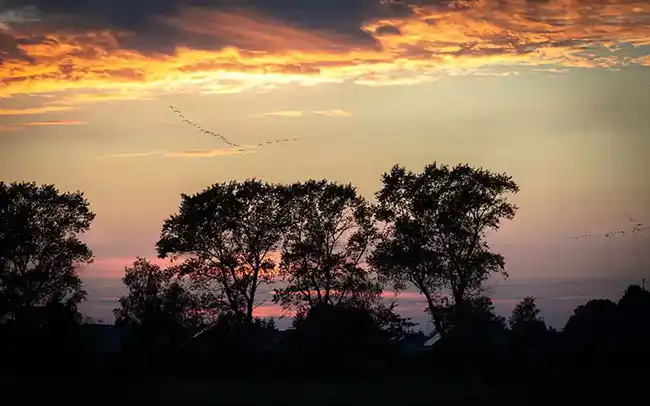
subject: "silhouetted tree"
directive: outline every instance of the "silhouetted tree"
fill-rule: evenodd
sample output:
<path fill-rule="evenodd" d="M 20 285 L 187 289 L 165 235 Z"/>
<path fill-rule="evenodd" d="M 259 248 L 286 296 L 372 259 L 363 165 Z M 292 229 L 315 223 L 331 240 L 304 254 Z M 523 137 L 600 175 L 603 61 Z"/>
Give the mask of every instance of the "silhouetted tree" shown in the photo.
<path fill-rule="evenodd" d="M 256 294 L 260 285 L 271 282 L 275 264 L 271 256 L 276 249 L 290 223 L 287 207 L 288 199 L 283 186 L 268 184 L 255 179 L 242 182 L 218 183 L 193 196 L 183 195 L 179 213 L 172 216 L 164 222 L 161 237 L 157 244 L 158 255 L 162 258 L 170 256 L 174 259 L 184 256 L 187 260 L 183 270 L 197 283 L 202 283 L 205 290 L 213 290 L 215 303 L 219 303 L 223 309 L 243 316 L 246 322 L 253 321 L 253 311 L 256 305 Z"/>
<path fill-rule="evenodd" d="M 447 313 L 445 323 L 447 334 L 440 342 L 466 351 L 468 350 L 477 351 L 496 348 L 504 348 L 506 336 L 506 326 L 504 318 L 495 314 L 494 310 L 494 306 L 490 298 L 483 296 L 467 299 L 461 304 L 452 306 Z"/>
<path fill-rule="evenodd" d="M 288 188 L 292 201 L 291 207 L 292 223 L 285 236 L 279 273 L 286 285 L 275 291 L 274 301 L 286 309 L 292 308 L 303 314 L 319 304 L 354 306 L 368 308 L 379 298 L 382 288 L 364 265 L 366 256 L 377 236 L 377 232 L 370 206 L 356 191 L 352 185 L 342 185 L 325 181 L 310 181 L 303 183 L 297 183 Z"/>
<path fill-rule="evenodd" d="M 263 350 L 272 340 L 274 333 L 278 331 L 274 319 L 254 318 L 251 322 L 247 323 L 236 314 L 227 313 L 220 315 L 214 325 L 210 326 L 187 345 L 190 350 L 219 356 L 220 360 L 232 357 L 237 359 L 239 364 L 243 355 L 253 355 Z"/>
<path fill-rule="evenodd" d="M 631 285 L 626 290 L 617 304 L 617 309 L 619 317 L 619 330 L 620 344 L 629 351 L 640 353 L 650 353 L 650 349 L 648 346 L 650 342 L 650 292 L 637 285 Z"/>
<path fill-rule="evenodd" d="M 545 322 L 540 315 L 540 311 L 537 307 L 534 297 L 526 297 L 515 307 L 509 320 L 511 345 L 515 351 L 539 349 L 545 345 L 549 337 L 549 332 Z"/>
<path fill-rule="evenodd" d="M 83 357 L 79 312 L 63 303 L 51 303 L 45 306 L 38 306 L 21 308 L 19 314 L 14 318 L 9 320 L 0 327 L 0 372 L 4 372 L 8 369 L 13 373 L 19 373 L 26 372 L 31 376 L 43 374 L 52 374 L 77 373 L 82 365 Z"/>
<path fill-rule="evenodd" d="M 16 318 L 23 314 L 31 314 L 31 308 L 37 306 L 64 305 L 75 313 L 79 302 L 84 299 L 86 294 L 82 287 L 82 282 L 77 273 L 78 267 L 92 262 L 92 251 L 78 239 L 78 235 L 88 230 L 95 215 L 89 210 L 89 204 L 81 192 L 71 193 L 61 193 L 52 185 L 43 185 L 39 186 L 34 183 L 8 183 L 0 182 L 0 322 Z"/>
<path fill-rule="evenodd" d="M 348 368 L 361 367 L 382 362 L 389 353 L 390 349 L 389 337 L 385 331 L 381 329 L 372 313 L 366 309 L 343 304 L 335 305 L 320 303 L 309 309 L 304 317 L 298 318 L 295 324 L 294 347 L 298 353 L 300 362 L 311 364 L 319 361 L 318 372 L 329 371 L 339 373 Z"/>
<path fill-rule="evenodd" d="M 615 351 L 617 347 L 617 332 L 620 327 L 616 304 L 610 300 L 602 299 L 594 299 L 583 305 L 577 306 L 562 332 L 562 340 L 567 350 L 577 352 L 593 352 L 602 353 Z"/>
<path fill-rule="evenodd" d="M 135 346 L 140 349 L 154 350 L 161 347 L 176 348 L 202 327 L 205 323 L 204 314 L 196 297 L 175 277 L 173 268 L 163 269 L 159 266 L 151 263 L 143 258 L 138 258 L 131 267 L 125 267 L 125 275 L 122 279 L 128 290 L 128 294 L 119 299 L 120 308 L 115 308 L 116 326 L 125 330 Z"/>
<path fill-rule="evenodd" d="M 512 219 L 518 208 L 507 200 L 507 194 L 518 192 L 519 188 L 507 174 L 496 174 L 483 169 L 477 169 L 465 164 L 452 167 L 434 164 L 425 166 L 423 173 L 413 173 L 398 165 L 382 176 L 383 187 L 377 194 L 377 219 L 387 224 L 384 236 L 370 259 L 375 269 L 385 278 L 393 282 L 398 290 L 412 284 L 424 295 L 437 330 L 444 335 L 444 310 L 463 306 L 466 300 L 479 293 L 483 282 L 492 274 L 497 272 L 507 276 L 504 267 L 504 258 L 499 254 L 491 252 L 485 238 L 485 231 L 498 229 L 502 219 Z M 451 302 L 440 293 L 444 289 L 451 291 Z"/>
<path fill-rule="evenodd" d="M 379 303 L 371 307 L 370 311 L 378 327 L 388 335 L 391 339 L 400 337 L 409 334 L 415 334 L 416 323 L 412 322 L 411 318 L 401 316 L 396 310 L 397 306 L 397 302 L 392 302 L 387 306 L 383 304 Z"/>

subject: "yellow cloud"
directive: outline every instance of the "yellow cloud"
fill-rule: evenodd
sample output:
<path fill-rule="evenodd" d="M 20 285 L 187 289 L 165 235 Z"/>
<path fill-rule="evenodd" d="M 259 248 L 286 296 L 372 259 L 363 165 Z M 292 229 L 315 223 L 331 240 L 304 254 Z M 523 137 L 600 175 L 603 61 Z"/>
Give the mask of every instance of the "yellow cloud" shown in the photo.
<path fill-rule="evenodd" d="M 643 66 L 650 67 L 650 55 L 646 55 L 641 57 L 635 58 L 632 60 L 634 64 L 640 65 Z"/>
<path fill-rule="evenodd" d="M 352 115 L 350 112 L 344 110 L 338 109 L 333 109 L 331 110 L 324 110 L 314 111 L 314 114 L 319 115 L 330 117 L 348 117 Z"/>
<path fill-rule="evenodd" d="M 316 115 L 331 117 L 348 117 L 352 115 L 352 114 L 344 110 L 338 109 L 332 109 L 330 110 L 318 110 L 311 112 L 307 112 L 296 110 L 289 110 L 270 112 L 265 113 L 257 114 L 253 116 L 254 118 L 273 117 L 286 117 L 299 118 L 304 116 L 309 113 Z"/>
<path fill-rule="evenodd" d="M 301 111 L 291 110 L 288 110 L 284 111 L 279 111 L 263 113 L 252 116 L 256 118 L 271 117 L 291 117 L 298 118 L 296 117 L 301 117 L 305 114 Z"/>
<path fill-rule="evenodd" d="M 77 105 L 91 103 L 115 101 L 140 100 L 148 100 L 153 99 L 153 97 L 139 92 L 121 93 L 103 93 L 82 93 L 62 96 L 55 101 L 56 104 L 63 105 Z"/>
<path fill-rule="evenodd" d="M 346 37 L 331 33 L 304 30 L 271 18 L 251 13 L 214 11 L 196 7 L 183 9 L 174 17 L 158 18 L 157 23 L 221 44 L 228 43 L 237 45 L 213 50 L 179 46 L 170 54 L 147 54 L 129 49 L 121 49 L 119 39 L 128 38 L 131 33 L 107 29 L 90 32 L 67 31 L 49 32 L 44 28 L 38 34 L 45 40 L 35 44 L 32 38 L 38 23 L 30 23 L 23 33 L 13 26 L 4 31 L 20 43 L 21 58 L 5 58 L 0 66 L 0 97 L 27 94 L 93 90 L 93 96 L 75 96 L 69 104 L 115 99 L 116 95 L 150 97 L 167 92 L 235 93 L 251 89 L 271 89 L 285 85 L 309 86 L 347 81 L 370 86 L 415 84 L 462 72 L 479 72 L 499 65 L 524 66 L 557 70 L 567 68 L 610 68 L 626 64 L 647 64 L 647 59 L 624 57 L 621 45 L 650 46 L 650 3 L 646 0 L 601 0 L 597 1 L 553 0 L 534 2 L 527 0 L 474 0 L 457 7 L 417 6 L 408 17 L 369 21 L 361 28 L 376 39 L 377 47 L 361 47 Z M 104 99 L 94 93 L 105 93 Z"/>

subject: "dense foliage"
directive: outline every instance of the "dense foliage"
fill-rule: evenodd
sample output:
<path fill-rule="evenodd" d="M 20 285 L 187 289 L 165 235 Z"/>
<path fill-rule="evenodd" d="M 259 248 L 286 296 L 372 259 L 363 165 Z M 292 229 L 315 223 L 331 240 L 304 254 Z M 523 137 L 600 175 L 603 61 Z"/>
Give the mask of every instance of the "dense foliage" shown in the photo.
<path fill-rule="evenodd" d="M 487 246 L 486 232 L 513 218 L 518 209 L 508 198 L 520 189 L 509 176 L 466 165 L 450 167 L 433 163 L 418 174 L 398 166 L 383 175 L 375 205 L 360 196 L 354 186 L 315 179 L 291 184 L 273 184 L 254 179 L 215 184 L 194 195 L 182 195 L 178 211 L 165 220 L 156 246 L 159 257 L 172 259 L 172 266 L 162 267 L 140 257 L 124 272 L 125 295 L 119 299 L 114 327 L 83 323 L 76 307 L 86 296 L 77 270 L 92 260 L 92 252 L 79 238 L 95 218 L 81 192 L 61 193 L 54 186 L 31 183 L 0 183 L 0 343 L 5 367 L 52 372 L 56 368 L 79 372 L 92 368 L 121 374 L 146 372 L 191 376 L 251 377 L 281 372 L 295 375 L 379 371 L 401 374 L 488 371 L 496 365 L 514 371 L 564 359 L 569 366 L 598 354 L 601 361 L 632 351 L 644 355 L 650 336 L 650 294 L 644 287 L 630 286 L 618 303 L 598 298 L 578 307 L 560 332 L 546 326 L 534 297 L 526 297 L 515 307 L 508 321 L 496 313 L 482 286 L 494 274 L 506 275 L 504 257 Z M 385 291 L 413 287 L 422 294 L 436 331 L 430 336 L 414 330 L 415 324 L 397 313 L 396 303 L 385 300 Z M 257 319 L 255 308 L 268 299 L 295 315 L 291 329 L 279 332 L 273 319 Z M 261 287 L 270 288 L 273 298 L 265 299 Z"/>

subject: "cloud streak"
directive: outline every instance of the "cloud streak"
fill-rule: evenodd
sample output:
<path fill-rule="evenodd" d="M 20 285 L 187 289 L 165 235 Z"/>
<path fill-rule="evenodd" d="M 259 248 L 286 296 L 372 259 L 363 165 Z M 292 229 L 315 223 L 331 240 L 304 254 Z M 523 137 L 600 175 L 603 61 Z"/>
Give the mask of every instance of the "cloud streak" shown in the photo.
<path fill-rule="evenodd" d="M 257 114 L 251 117 L 256 118 L 275 117 L 296 118 L 301 118 L 305 116 L 310 114 L 329 117 L 348 117 L 353 114 L 345 110 L 337 109 L 333 109 L 331 110 L 301 111 L 299 110 L 287 110 L 271 112 Z"/>
<path fill-rule="evenodd" d="M 297 118 L 305 116 L 303 115 L 305 114 L 301 111 L 291 110 L 288 110 L 284 111 L 280 111 L 270 112 L 258 114 L 253 116 L 254 118 L 277 117 L 282 117 Z"/>
<path fill-rule="evenodd" d="M 86 124 L 85 122 L 72 120 L 52 120 L 48 121 L 41 121 L 22 123 L 17 126 L 20 127 L 30 127 L 51 126 L 60 126 L 81 125 Z"/>
<path fill-rule="evenodd" d="M 4 126 L 0 125 L 0 133 L 4 133 L 16 131 L 21 129 L 20 127 L 12 126 Z"/>
<path fill-rule="evenodd" d="M 27 108 L 18 108 L 0 109 L 0 116 L 16 116 L 35 115 L 39 115 L 43 114 L 52 113 L 64 112 L 74 110 L 74 107 L 62 106 L 41 106 L 43 107 Z"/>
<path fill-rule="evenodd" d="M 101 156 L 100 159 L 131 158 L 152 157 L 156 156 L 160 157 L 179 158 L 208 158 L 220 156 L 225 156 L 247 154 L 257 153 L 252 147 L 246 147 L 244 148 L 228 148 L 206 149 L 191 150 L 171 151 L 158 150 L 141 152 L 125 153 L 109 154 Z"/>
<path fill-rule="evenodd" d="M 334 109 L 332 110 L 324 110 L 314 111 L 314 114 L 329 117 L 349 117 L 353 114 L 349 112 L 344 110 L 338 109 Z"/>
<path fill-rule="evenodd" d="M 249 0 L 243 4 L 230 1 L 169 0 L 162 2 L 105 1 L 63 2 L 20 0 L 8 4 L 34 6 L 41 11 L 22 19 L 18 8 L 0 7 L 0 13 L 13 16 L 3 22 L 5 29 L 0 33 L 1 71 L 0 98 L 24 94 L 46 94 L 73 90 L 105 92 L 107 101 L 116 94 L 146 97 L 166 92 L 234 93 L 252 89 L 271 89 L 284 85 L 308 86 L 348 81 L 369 86 L 415 84 L 462 72 L 480 72 L 505 65 L 523 69 L 610 68 L 633 64 L 648 65 L 647 49 L 650 45 L 650 3 L 644 0 L 501 0 L 337 0 L 284 3 L 276 0 Z M 627 50 L 632 46 L 643 51 L 643 56 L 631 56 Z M 102 99 L 96 94 L 85 101 Z"/>

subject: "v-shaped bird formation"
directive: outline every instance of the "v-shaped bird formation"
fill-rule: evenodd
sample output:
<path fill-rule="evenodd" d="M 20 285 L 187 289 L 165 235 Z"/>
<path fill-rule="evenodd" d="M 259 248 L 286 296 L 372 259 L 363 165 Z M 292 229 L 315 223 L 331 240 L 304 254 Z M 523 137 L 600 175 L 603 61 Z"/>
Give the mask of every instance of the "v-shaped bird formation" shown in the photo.
<path fill-rule="evenodd" d="M 636 236 L 646 236 L 650 231 L 650 226 L 645 226 L 639 221 L 635 219 L 628 214 L 624 213 L 627 217 L 629 221 L 635 225 L 630 229 L 624 229 L 615 231 L 611 231 L 601 234 L 592 233 L 575 236 L 565 237 L 565 239 L 570 240 L 575 240 L 587 238 L 603 236 L 606 237 L 627 236 L 625 235 Z"/>
<path fill-rule="evenodd" d="M 186 117 L 178 108 L 173 105 L 169 105 L 170 109 L 177 115 L 182 119 L 180 120 L 194 127 L 198 131 L 204 134 L 212 136 L 219 138 L 222 142 L 231 147 L 239 149 L 243 152 L 245 148 L 256 148 L 270 145 L 275 144 L 286 143 L 300 140 L 297 138 L 290 138 L 278 139 L 262 142 L 255 145 L 250 145 L 246 146 L 236 143 L 223 135 L 209 130 L 205 129 L 197 123 L 186 118 Z"/>

